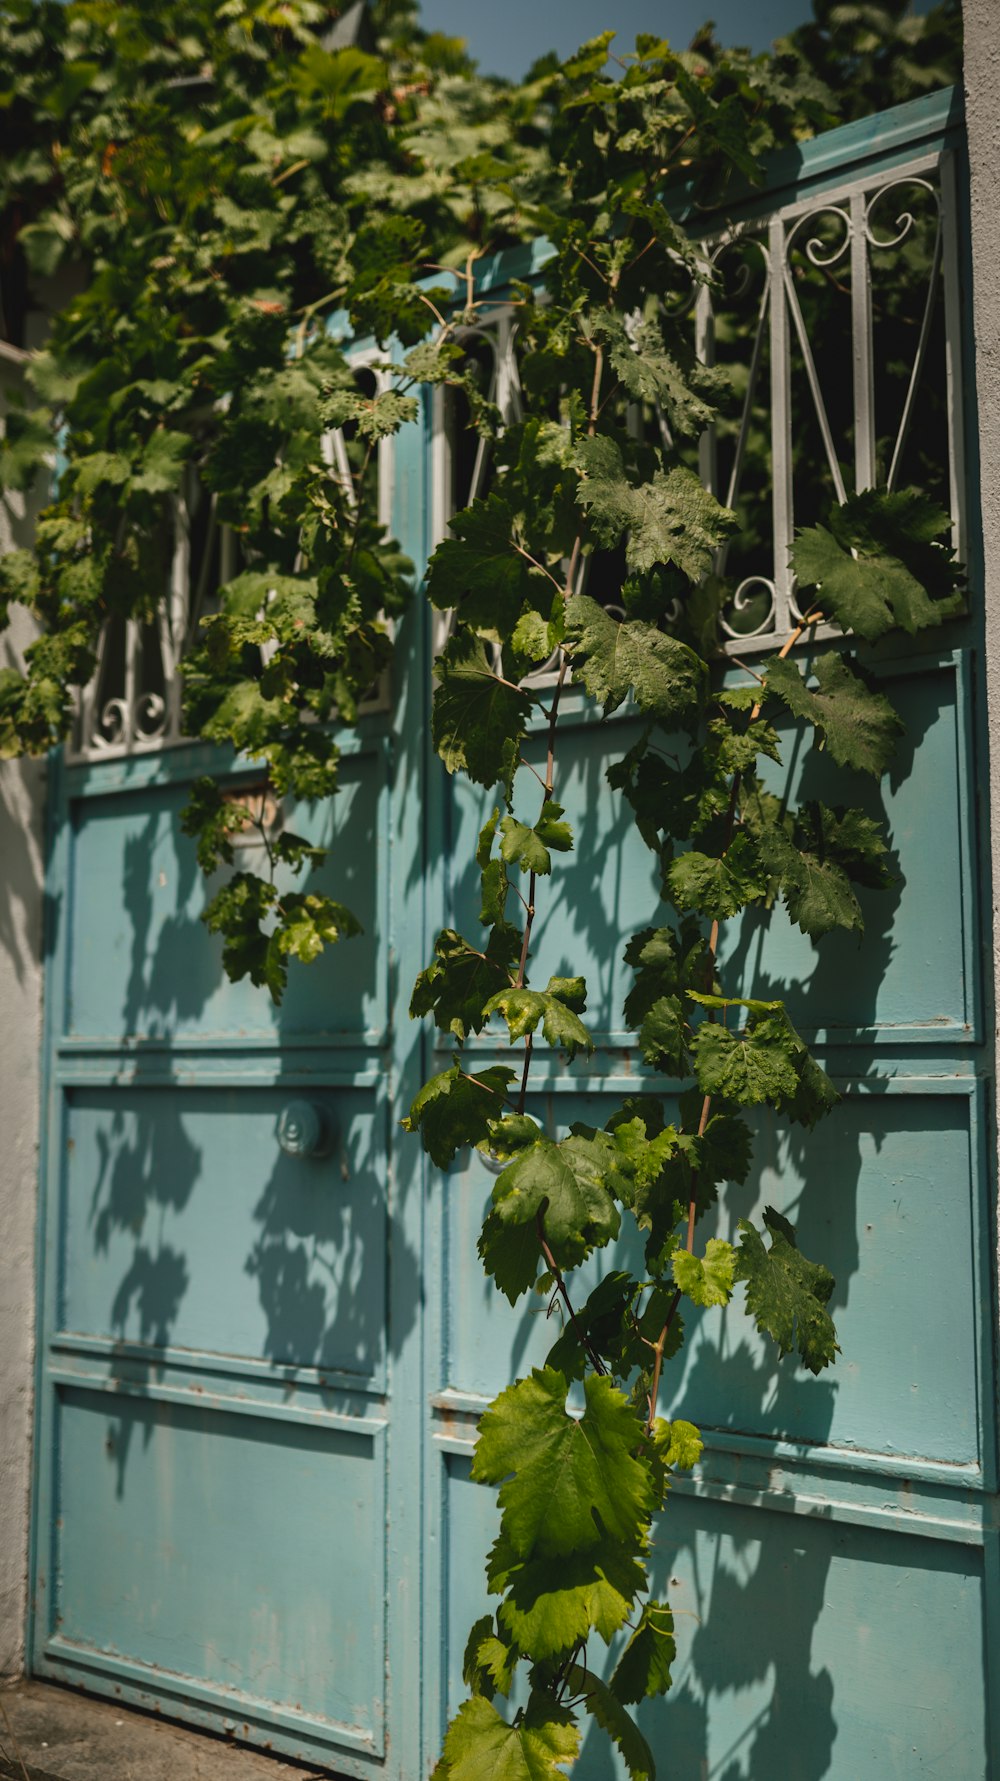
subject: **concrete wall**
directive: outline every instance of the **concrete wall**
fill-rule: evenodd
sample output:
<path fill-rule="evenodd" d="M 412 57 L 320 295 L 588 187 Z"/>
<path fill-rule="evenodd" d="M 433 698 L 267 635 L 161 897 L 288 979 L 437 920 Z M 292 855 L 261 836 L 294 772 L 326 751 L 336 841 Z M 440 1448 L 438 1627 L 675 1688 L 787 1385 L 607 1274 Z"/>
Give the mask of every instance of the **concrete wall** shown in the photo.
<path fill-rule="evenodd" d="M 990 742 L 989 796 L 992 856 L 993 912 L 993 972 L 996 1009 L 1000 1012 L 1000 200 L 1000 0 L 964 0 L 966 109 L 971 180 L 972 285 L 981 508 L 986 644 L 987 713 Z"/>
<path fill-rule="evenodd" d="M 42 913 L 44 768 L 40 762 L 0 762 L 0 1676 L 19 1671 L 23 1666 L 27 1571 L 28 1511 L 33 1387 L 35 1255 L 42 987 Z M 0 496 L 0 552 L 29 540 L 32 505 L 23 496 Z M 31 635 L 27 614 L 15 612 L 11 627 L 0 638 L 0 667 L 14 665 Z M 0 404 L 21 373 L 8 360 L 0 359 Z"/>

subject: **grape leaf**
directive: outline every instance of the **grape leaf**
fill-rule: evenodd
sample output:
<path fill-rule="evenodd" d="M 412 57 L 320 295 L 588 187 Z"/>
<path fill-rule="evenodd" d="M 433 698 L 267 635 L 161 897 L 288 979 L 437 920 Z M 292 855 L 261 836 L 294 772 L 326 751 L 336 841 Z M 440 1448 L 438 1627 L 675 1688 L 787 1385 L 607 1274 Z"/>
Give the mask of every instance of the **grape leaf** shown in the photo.
<path fill-rule="evenodd" d="M 276 931 L 277 945 L 282 953 L 292 955 L 307 963 L 318 957 L 326 945 L 335 943 L 344 936 L 355 936 L 362 932 L 361 924 L 345 906 L 327 897 L 312 893 L 291 893 L 283 896 L 280 903 L 280 923 Z"/>
<path fill-rule="evenodd" d="M 552 850 L 562 852 L 571 851 L 573 847 L 572 831 L 569 824 L 561 820 L 564 813 L 564 807 L 553 799 L 546 797 L 535 830 L 547 847 Z"/>
<path fill-rule="evenodd" d="M 460 1148 L 486 1140 L 503 1107 L 504 1097 L 516 1074 L 506 1067 L 493 1067 L 475 1075 L 464 1074 L 457 1060 L 449 1069 L 430 1078 L 419 1091 L 412 1104 L 409 1115 L 399 1123 L 409 1132 L 420 1132 L 424 1146 L 437 1166 L 447 1169 Z"/>
<path fill-rule="evenodd" d="M 956 586 L 958 578 L 951 551 L 943 541 L 951 523 L 946 513 L 918 491 L 867 490 L 831 511 L 829 531 L 820 524 L 800 531 L 792 548 L 792 561 L 800 587 L 814 587 L 825 615 L 871 642 L 896 626 L 911 634 L 941 623 L 961 610 L 962 597 Z"/>
<path fill-rule="evenodd" d="M 492 1615 L 487 1614 L 479 1619 L 472 1628 L 467 1641 L 463 1663 L 463 1678 L 472 1693 L 491 1699 L 494 1693 L 509 1695 L 518 1653 L 497 1636 Z"/>
<path fill-rule="evenodd" d="M 699 432 L 717 417 L 717 402 L 732 390 L 731 380 L 723 369 L 704 365 L 678 330 L 672 327 L 669 348 L 665 339 L 663 317 L 650 317 L 630 324 L 615 310 L 600 310 L 588 315 L 587 322 L 592 337 L 606 342 L 609 359 L 624 388 L 636 400 L 660 405 L 675 433 L 689 436 Z"/>
<path fill-rule="evenodd" d="M 836 1282 L 824 1265 L 810 1262 L 799 1252 L 793 1226 L 770 1206 L 764 1212 L 763 1221 L 771 1241 L 768 1249 L 756 1228 L 745 1219 L 738 1224 L 742 1236 L 736 1255 L 736 1278 L 746 1283 L 747 1307 L 761 1331 L 773 1337 L 782 1357 L 796 1348 L 804 1366 L 816 1375 L 833 1360 L 839 1350 L 834 1323 L 826 1307 Z"/>
<path fill-rule="evenodd" d="M 502 837 L 500 852 L 504 862 L 520 865 L 523 870 L 545 875 L 551 871 L 551 850 L 567 851 L 572 848 L 572 836 L 568 824 L 560 821 L 563 807 L 552 800 L 546 799 L 539 819 L 534 827 L 529 827 L 516 820 L 512 815 L 505 815 L 500 822 Z"/>
<path fill-rule="evenodd" d="M 680 909 L 693 909 L 713 920 L 721 920 L 736 914 L 745 906 L 764 897 L 767 891 L 767 878 L 762 868 L 753 838 L 742 830 L 734 838 L 723 856 L 715 856 L 692 849 L 680 854 L 670 862 L 665 871 L 665 880 L 673 900 Z"/>
<path fill-rule="evenodd" d="M 879 777 L 885 772 L 895 751 L 896 739 L 904 726 L 885 694 L 875 693 L 839 653 L 832 651 L 818 657 L 812 666 L 817 690 L 810 690 L 795 663 L 788 659 L 776 659 L 766 667 L 767 690 L 779 697 L 793 715 L 811 722 L 838 764 L 850 766 Z"/>
<path fill-rule="evenodd" d="M 613 548 L 624 535 L 626 566 L 631 573 L 645 573 L 661 564 L 675 564 L 693 582 L 698 582 L 711 569 L 713 553 L 735 529 L 736 515 L 720 505 L 694 472 L 682 466 L 656 470 L 650 480 L 637 484 L 629 479 L 619 445 L 605 434 L 582 440 L 578 451 L 582 475 L 576 498 L 586 510 L 599 543 Z"/>
<path fill-rule="evenodd" d="M 435 940 L 434 961 L 416 978 L 409 1009 L 412 1019 L 432 1013 L 439 1028 L 463 1041 L 470 1032 L 480 1032 L 487 1018 L 486 1005 L 495 992 L 498 983 L 509 982 L 520 950 L 521 938 L 517 929 L 498 922 L 493 928 L 484 953 L 472 947 L 456 930 L 443 930 Z"/>
<path fill-rule="evenodd" d="M 676 1419 L 669 1423 L 659 1417 L 654 1427 L 654 1437 L 664 1465 L 682 1470 L 690 1470 L 699 1462 L 704 1445 L 700 1432 L 694 1425 L 683 1419 Z"/>
<path fill-rule="evenodd" d="M 581 1697 L 587 1710 L 617 1746 L 620 1751 L 632 1781 L 655 1781 L 655 1763 L 648 1744 L 618 1695 L 599 1678 L 579 1664 L 573 1664 L 568 1673 L 569 1687 L 575 1697 Z"/>
<path fill-rule="evenodd" d="M 781 1001 L 741 1001 L 688 991 L 690 998 L 716 1010 L 738 1005 L 749 1010 L 746 1025 L 737 1033 L 715 1021 L 702 1021 L 691 1042 L 698 1085 L 703 1095 L 721 1096 L 742 1106 L 768 1103 L 805 1126 L 811 1126 L 840 1099 L 828 1076 L 816 1063 L 792 1025 Z"/>
<path fill-rule="evenodd" d="M 589 1348 L 607 1358 L 622 1358 L 626 1350 L 631 1358 L 634 1345 L 627 1337 L 623 1341 L 626 1311 L 636 1292 L 635 1283 L 629 1273 L 613 1269 L 598 1285 L 583 1303 L 575 1307 L 575 1318 L 567 1322 L 546 1357 L 545 1365 L 563 1373 L 570 1378 L 583 1376 L 587 1363 L 587 1352 L 581 1344 L 581 1333 Z M 634 1363 L 630 1357 L 627 1365 L 615 1369 L 626 1376 Z"/>
<path fill-rule="evenodd" d="M 548 1369 L 535 1369 L 529 1377 L 504 1390 L 482 1417 L 472 1467 L 474 1479 L 499 1485 L 503 1532 L 519 1557 L 560 1556 L 602 1547 L 607 1536 L 631 1548 L 641 1539 L 653 1506 L 647 1468 L 634 1455 L 642 1448 L 643 1427 L 624 1396 L 607 1378 L 592 1374 L 584 1380 L 585 1410 L 579 1419 L 566 1413 L 567 1381 L 563 1375 Z"/>
<path fill-rule="evenodd" d="M 610 1688 L 617 1698 L 627 1704 L 637 1704 L 646 1697 L 666 1693 L 672 1682 L 672 1666 L 676 1658 L 676 1644 L 672 1611 L 666 1603 L 650 1601 L 644 1605 L 638 1625 L 622 1655 L 611 1679 Z"/>
<path fill-rule="evenodd" d="M 735 1250 L 726 1240 L 712 1237 L 707 1240 L 704 1257 L 698 1258 L 685 1249 L 676 1250 L 672 1258 L 673 1277 L 678 1288 L 697 1305 L 704 1307 L 727 1304 L 731 1296 L 734 1282 Z"/>
<path fill-rule="evenodd" d="M 505 815 L 501 820 L 502 840 L 500 849 L 502 858 L 506 863 L 519 865 L 522 870 L 547 875 L 551 870 L 551 854 L 534 828 L 523 824 L 510 815 Z"/>
<path fill-rule="evenodd" d="M 638 707 L 666 725 L 681 725 L 696 715 L 705 693 L 707 671 L 701 659 L 686 645 L 640 620 L 617 621 L 587 595 L 573 595 L 566 603 L 566 648 L 590 695 L 602 704 L 607 715 L 616 710 L 632 692 Z"/>
<path fill-rule="evenodd" d="M 646 1572 L 635 1556 L 611 1540 L 591 1551 L 523 1560 L 513 1551 L 502 1533 L 495 1542 L 486 1572 L 489 1590 L 505 1595 L 497 1618 L 519 1651 L 541 1660 L 561 1658 L 594 1631 L 608 1643 L 626 1620 L 637 1595 L 646 1587 Z"/>
<path fill-rule="evenodd" d="M 450 520 L 450 536 L 437 546 L 428 566 L 428 591 L 432 604 L 441 609 L 458 608 L 463 623 L 500 643 L 510 638 L 526 600 L 546 616 L 552 604 L 552 586 L 516 549 L 515 516 L 507 501 L 493 492 L 484 500 L 477 500 Z"/>
<path fill-rule="evenodd" d="M 450 640 L 436 663 L 439 679 L 433 696 L 432 721 L 433 743 L 449 772 L 463 770 L 476 782 L 492 788 L 505 773 L 507 744 L 522 737 L 531 704 L 530 696 L 498 677 L 490 664 L 483 641 L 469 631 L 459 631 Z"/>
<path fill-rule="evenodd" d="M 832 809 L 813 801 L 793 814 L 785 813 L 774 799 L 757 793 L 745 809 L 745 820 L 754 833 L 760 857 L 776 889 L 781 889 L 790 917 L 815 940 L 836 926 L 863 932 L 862 910 L 850 882 L 883 889 L 895 881 L 885 862 L 888 852 L 880 824 L 857 810 Z"/>
<path fill-rule="evenodd" d="M 580 1735 L 571 1712 L 533 1695 L 526 1712 L 510 1725 L 484 1697 L 476 1696 L 464 1703 L 450 1725 L 444 1739 L 442 1775 L 449 1781 L 565 1781 L 564 1766 L 577 1756 Z"/>
<path fill-rule="evenodd" d="M 494 1013 L 500 1013 L 507 1025 L 512 1044 L 535 1031 L 540 1021 L 546 1041 L 552 1046 L 564 1049 L 572 1055 L 579 1049 L 593 1050 L 593 1041 L 570 1004 L 571 997 L 556 985 L 577 984 L 582 980 L 564 979 L 551 979 L 546 992 L 514 987 L 500 989 L 487 1003 L 483 1011 L 487 1018 Z"/>
<path fill-rule="evenodd" d="M 639 1042 L 643 1060 L 653 1068 L 667 1075 L 682 1076 L 687 1073 L 687 1035 L 684 1011 L 679 996 L 658 997 L 643 1017 L 639 1027 Z"/>
<path fill-rule="evenodd" d="M 572 1135 L 557 1143 L 544 1136 L 519 1151 L 494 1184 L 491 1209 L 483 1225 L 479 1246 L 486 1268 L 512 1302 L 533 1284 L 539 1260 L 538 1218 L 542 1218 L 546 1240 L 559 1266 L 574 1267 L 595 1247 L 602 1247 L 618 1235 L 621 1217 L 605 1183 L 602 1151 L 584 1137 Z M 530 1232 L 531 1244 L 524 1243 L 525 1227 Z"/>

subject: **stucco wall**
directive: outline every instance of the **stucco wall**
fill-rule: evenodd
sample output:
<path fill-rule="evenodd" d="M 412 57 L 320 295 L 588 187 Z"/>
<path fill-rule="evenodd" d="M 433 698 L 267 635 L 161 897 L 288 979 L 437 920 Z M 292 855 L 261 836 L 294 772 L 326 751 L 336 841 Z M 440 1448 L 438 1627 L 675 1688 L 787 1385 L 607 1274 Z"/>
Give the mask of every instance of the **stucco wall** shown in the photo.
<path fill-rule="evenodd" d="M 992 844 L 993 922 L 993 968 L 996 1008 L 1000 1012 L 1000 200 L 1000 0 L 964 0 L 966 109 L 971 179 L 972 284 L 981 505 L 986 642 L 987 709 L 990 744 L 990 803 Z"/>
<path fill-rule="evenodd" d="M 39 762 L 0 762 L 0 1676 L 22 1668 L 26 1591 L 34 1327 L 35 1233 L 39 1115 L 39 1071 L 42 980 L 42 828 L 44 769 Z M 0 552 L 27 540 L 31 505 L 21 496 L 0 497 Z M 13 623 L 0 642 L 0 667 L 12 665 L 31 635 L 26 614 L 14 612 Z M 0 360 L 0 403 L 20 374 L 12 365 Z"/>

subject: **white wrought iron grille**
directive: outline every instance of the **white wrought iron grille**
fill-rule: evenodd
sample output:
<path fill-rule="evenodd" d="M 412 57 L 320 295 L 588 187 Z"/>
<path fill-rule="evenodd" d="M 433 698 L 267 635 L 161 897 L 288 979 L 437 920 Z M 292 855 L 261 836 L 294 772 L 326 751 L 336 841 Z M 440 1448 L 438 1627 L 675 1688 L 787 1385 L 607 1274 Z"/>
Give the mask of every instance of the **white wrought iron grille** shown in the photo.
<path fill-rule="evenodd" d="M 106 621 L 99 640 L 94 675 L 79 694 L 73 733 L 67 751 L 70 761 L 93 761 L 148 753 L 184 742 L 182 699 L 183 659 L 197 639 L 201 619 L 218 609 L 221 588 L 242 568 L 237 534 L 217 519 L 215 496 L 208 495 L 193 469 L 189 469 L 180 495 L 174 503 L 172 528 L 163 538 L 166 588 L 151 621 L 115 618 Z M 325 463 L 353 503 L 354 489 L 345 431 L 338 429 L 325 434 L 321 447 Z M 388 527 L 391 518 L 393 465 L 392 440 L 382 440 L 377 452 L 377 497 L 379 522 Z M 360 387 L 368 393 L 386 388 L 389 375 L 360 357 L 354 366 Z M 388 680 L 385 675 L 361 709 L 365 712 L 384 708 L 388 700 Z M 264 663 L 274 646 L 265 645 L 261 652 Z"/>
<path fill-rule="evenodd" d="M 699 289 L 694 316 L 699 357 L 731 366 L 740 399 L 736 415 L 708 430 L 700 442 L 698 463 L 704 483 L 740 516 L 739 546 L 720 552 L 715 567 L 733 583 L 732 601 L 721 622 L 730 654 L 769 646 L 787 636 L 801 619 L 789 552 L 797 528 L 821 520 L 829 504 L 876 485 L 893 489 L 913 482 L 937 498 L 953 518 L 953 542 L 961 556 L 964 540 L 958 272 L 952 156 L 937 155 L 854 182 L 726 232 L 708 244 L 719 282 Z"/>
<path fill-rule="evenodd" d="M 789 558 L 796 529 L 822 519 L 830 504 L 872 486 L 919 485 L 952 514 L 954 547 L 965 555 L 958 272 L 953 156 L 934 152 L 890 171 L 881 170 L 729 229 L 705 241 L 717 277 L 686 304 L 700 358 L 730 369 L 736 405 L 691 448 L 690 460 L 708 487 L 740 516 L 736 543 L 719 553 L 713 568 L 732 588 L 722 619 L 723 647 L 732 656 L 769 648 L 785 639 L 801 619 Z M 489 490 L 492 472 L 488 445 L 464 429 L 460 403 L 451 392 L 439 392 L 435 424 L 433 542 L 445 537 L 451 514 Z M 502 311 L 463 337 L 482 368 L 482 386 L 509 422 L 520 416 L 516 311 Z M 589 592 L 614 612 L 623 567 L 610 552 L 590 564 Z M 631 415 L 631 423 L 673 446 L 666 417 L 657 410 Z M 438 621 L 437 644 L 441 648 L 449 630 L 446 615 Z M 553 670 L 548 662 L 529 678 L 543 681 Z"/>

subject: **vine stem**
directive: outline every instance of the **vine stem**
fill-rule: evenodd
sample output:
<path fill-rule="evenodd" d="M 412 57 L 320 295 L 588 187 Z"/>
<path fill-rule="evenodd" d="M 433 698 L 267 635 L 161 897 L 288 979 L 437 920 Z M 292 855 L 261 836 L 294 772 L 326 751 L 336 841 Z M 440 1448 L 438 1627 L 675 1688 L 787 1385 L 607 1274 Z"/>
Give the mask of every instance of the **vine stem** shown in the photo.
<path fill-rule="evenodd" d="M 587 1341 L 571 1301 L 562 1272 L 555 1260 L 544 1233 L 543 1213 L 539 1211 L 536 1218 L 536 1227 L 539 1243 L 543 1256 L 555 1282 L 556 1288 L 565 1305 L 573 1329 L 582 1348 L 589 1356 L 596 1372 L 603 1375 L 607 1372 L 603 1362 Z"/>
<path fill-rule="evenodd" d="M 652 1430 L 655 1419 L 665 1343 L 680 1302 L 681 1293 L 679 1288 L 674 1295 L 658 1338 L 654 1346 L 654 1364 L 649 1397 L 648 1429 Z M 686 1248 L 692 1253 L 697 1215 L 698 1172 L 694 1170 L 691 1177 L 687 1221 Z M 785 659 L 805 632 L 823 618 L 821 611 L 814 611 L 805 617 L 787 639 L 778 654 L 777 660 Z M 734 775 L 730 791 L 723 857 L 731 844 L 742 774 L 738 771 Z M 715 917 L 710 928 L 707 965 L 709 984 L 713 977 L 718 952 L 720 921 Z M 703 1099 L 697 1131 L 697 1137 L 703 1136 L 711 1112 L 712 1096 L 707 1093 Z M 752 706 L 748 728 L 761 716 L 764 701 L 763 697 Z"/>

